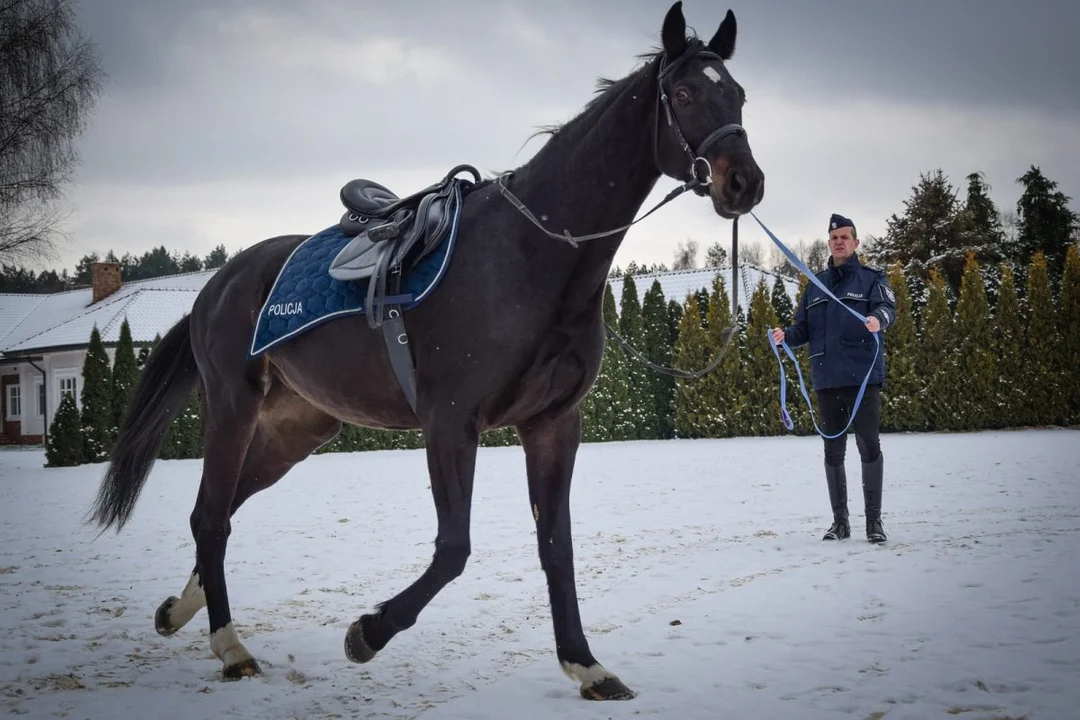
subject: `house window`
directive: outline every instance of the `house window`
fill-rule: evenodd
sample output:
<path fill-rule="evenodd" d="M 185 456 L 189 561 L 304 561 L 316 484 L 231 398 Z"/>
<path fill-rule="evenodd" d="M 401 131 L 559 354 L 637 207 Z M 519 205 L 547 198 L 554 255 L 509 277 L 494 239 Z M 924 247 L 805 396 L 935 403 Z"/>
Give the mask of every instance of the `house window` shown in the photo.
<path fill-rule="evenodd" d="M 71 371 L 70 374 L 59 375 L 57 378 L 57 397 L 56 395 L 57 408 L 65 395 L 71 395 L 78 408 L 79 400 L 77 389 L 77 371 Z"/>
<path fill-rule="evenodd" d="M 21 418 L 21 387 L 17 384 L 7 386 L 7 414 L 6 419 L 11 420 L 17 420 Z"/>
<path fill-rule="evenodd" d="M 46 398 L 45 385 L 42 380 L 38 379 L 35 384 L 37 404 L 35 410 L 37 417 L 43 417 L 46 405 Z"/>

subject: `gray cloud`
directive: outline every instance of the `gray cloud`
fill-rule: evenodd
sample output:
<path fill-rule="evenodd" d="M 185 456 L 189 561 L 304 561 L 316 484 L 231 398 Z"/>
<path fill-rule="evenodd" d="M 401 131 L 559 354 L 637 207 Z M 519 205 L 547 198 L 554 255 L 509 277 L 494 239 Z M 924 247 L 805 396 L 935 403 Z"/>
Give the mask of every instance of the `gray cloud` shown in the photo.
<path fill-rule="evenodd" d="M 571 118 L 592 96 L 597 76 L 624 76 L 657 41 L 669 0 L 552 0 L 546 3 L 503 0 L 296 3 L 283 0 L 95 0 L 81 5 L 84 28 L 100 45 L 111 80 L 83 144 L 69 259 L 93 250 L 146 251 L 166 233 L 171 246 L 202 254 L 219 241 L 232 249 L 277 232 L 312 232 L 337 219 L 337 189 L 350 177 L 392 178 L 404 192 L 422 186 L 455 164 L 468 161 L 484 171 L 512 168 L 528 159 L 544 140 L 524 142 L 538 126 Z M 882 232 L 887 214 L 898 211 L 919 173 L 942 167 L 959 186 L 968 172 L 985 171 L 1003 208 L 1016 204 L 1015 178 L 1036 163 L 1072 197 L 1080 196 L 1080 95 L 1074 75 L 1080 52 L 1069 33 L 1080 24 L 1080 6 L 1062 3 L 980 3 L 759 0 L 731 5 L 739 20 L 739 41 L 730 69 L 750 94 L 744 120 L 768 178 L 762 216 L 786 240 L 817 238 L 830 211 L 841 208 L 860 217 L 863 232 Z M 616 261 L 670 262 L 676 243 L 692 235 L 704 246 L 730 232 L 703 204 L 683 199 L 632 229 Z M 683 7 L 689 24 L 703 37 L 711 36 L 728 5 L 687 0 Z M 672 187 L 664 182 L 650 204 Z"/>

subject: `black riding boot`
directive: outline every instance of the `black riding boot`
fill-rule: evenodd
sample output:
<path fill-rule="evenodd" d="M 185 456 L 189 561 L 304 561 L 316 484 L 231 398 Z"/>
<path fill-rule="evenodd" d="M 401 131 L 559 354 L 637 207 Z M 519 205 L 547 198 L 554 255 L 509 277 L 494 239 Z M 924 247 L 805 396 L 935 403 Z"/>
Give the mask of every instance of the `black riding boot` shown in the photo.
<path fill-rule="evenodd" d="M 825 467 L 828 489 L 834 519 L 833 523 L 822 539 L 829 540 L 845 539 L 851 536 L 848 515 L 845 465 L 831 466 L 826 463 Z"/>
<path fill-rule="evenodd" d="M 873 543 L 883 543 L 887 538 L 881 518 L 881 507 L 883 484 L 883 457 L 880 453 L 874 463 L 862 463 L 862 477 L 865 507 L 867 540 Z"/>

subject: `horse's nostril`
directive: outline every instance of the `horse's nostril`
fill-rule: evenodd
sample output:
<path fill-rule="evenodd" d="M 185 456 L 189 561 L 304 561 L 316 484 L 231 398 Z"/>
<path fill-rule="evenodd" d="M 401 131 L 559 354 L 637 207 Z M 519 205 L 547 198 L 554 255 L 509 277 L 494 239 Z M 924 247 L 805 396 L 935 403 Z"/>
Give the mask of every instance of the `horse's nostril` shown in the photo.
<path fill-rule="evenodd" d="M 728 180 L 728 188 L 731 194 L 738 196 L 742 194 L 746 189 L 746 183 L 742 175 L 737 171 L 732 171 Z"/>

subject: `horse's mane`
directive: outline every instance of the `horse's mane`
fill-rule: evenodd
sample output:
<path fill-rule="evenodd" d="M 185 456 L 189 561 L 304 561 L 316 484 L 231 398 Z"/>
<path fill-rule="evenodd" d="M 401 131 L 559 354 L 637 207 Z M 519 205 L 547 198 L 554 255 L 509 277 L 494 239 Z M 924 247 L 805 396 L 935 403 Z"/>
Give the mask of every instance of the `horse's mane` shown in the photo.
<path fill-rule="evenodd" d="M 627 75 L 619 79 L 599 77 L 596 82 L 595 95 L 574 118 L 562 123 L 557 123 L 539 126 L 537 130 L 526 138 L 523 146 L 536 137 L 544 135 L 555 136 L 572 126 L 579 120 L 592 114 L 592 111 L 602 105 L 606 105 L 609 100 L 619 96 L 624 88 L 637 79 L 641 70 L 658 59 L 663 52 L 663 47 L 657 46 L 650 50 L 636 56 L 639 62 Z"/>

